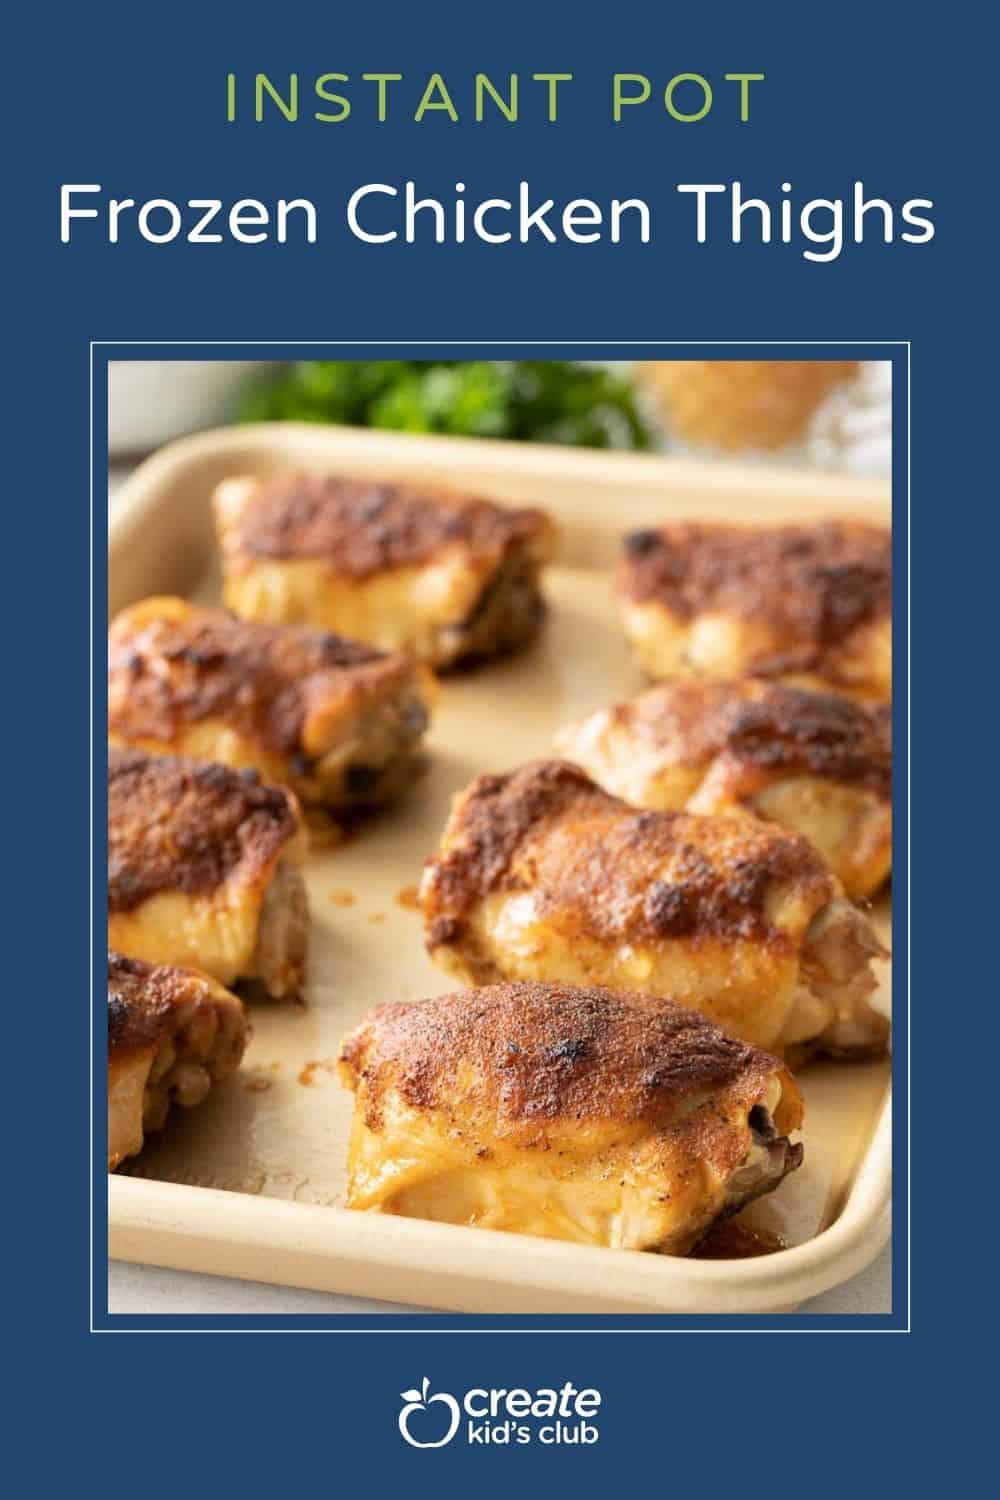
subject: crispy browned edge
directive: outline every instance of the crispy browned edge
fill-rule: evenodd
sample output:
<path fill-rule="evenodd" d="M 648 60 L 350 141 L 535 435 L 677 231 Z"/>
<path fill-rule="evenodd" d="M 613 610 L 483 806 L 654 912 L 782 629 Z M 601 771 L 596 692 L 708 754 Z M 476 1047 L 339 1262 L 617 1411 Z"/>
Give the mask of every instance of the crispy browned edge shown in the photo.
<path fill-rule="evenodd" d="M 262 558 L 324 557 L 339 574 L 362 578 L 388 569 L 425 564 L 443 551 L 460 545 L 470 556 L 497 560 L 521 545 L 547 538 L 553 530 L 550 518 L 539 508 L 515 508 L 445 490 L 357 478 L 296 474 L 260 481 L 241 513 L 228 542 L 227 551 Z"/>
<path fill-rule="evenodd" d="M 788 942 L 765 918 L 766 893 L 774 880 L 802 881 L 833 890 L 831 877 L 814 849 L 801 837 L 766 823 L 742 826 L 738 842 L 726 836 L 732 825 L 720 819 L 637 809 L 603 791 L 579 767 L 563 760 L 536 761 L 504 775 L 483 775 L 474 780 L 453 813 L 445 833 L 446 848 L 430 859 L 422 893 L 428 948 L 461 942 L 463 924 L 487 894 L 507 885 L 511 865 L 522 846 L 538 846 L 558 828 L 571 829 L 574 818 L 589 821 L 586 840 L 566 839 L 563 863 L 547 867 L 545 884 L 532 887 L 543 911 L 548 904 L 579 927 L 581 935 L 602 940 L 630 939 L 651 941 L 696 935 L 765 941 L 778 945 Z M 669 883 L 645 877 L 645 872 L 670 855 L 679 856 L 678 877 Z M 723 843 L 722 851 L 710 847 L 716 835 Z"/>
<path fill-rule="evenodd" d="M 829 521 L 807 526 L 750 527 L 725 524 L 676 523 L 627 535 L 618 573 L 618 587 L 623 596 L 637 603 L 657 601 L 683 620 L 716 608 L 746 618 L 767 619 L 800 639 L 823 647 L 839 643 L 861 624 L 888 615 L 891 608 L 891 533 L 887 527 L 853 521 Z"/>
<path fill-rule="evenodd" d="M 171 1015 L 177 1007 L 195 1000 L 230 995 L 202 975 L 188 969 L 165 965 L 155 965 L 127 957 L 109 949 L 107 954 L 108 972 L 108 1037 L 109 1061 L 154 1044 L 168 1032 Z"/>
<path fill-rule="evenodd" d="M 234 771 L 220 765 L 169 756 L 150 756 L 141 751 L 110 748 L 108 762 L 108 911 L 128 911 L 159 891 L 174 890 L 197 893 L 215 889 L 239 866 L 251 877 L 264 872 L 299 831 L 296 800 L 284 789 L 262 784 L 255 771 Z"/>
<path fill-rule="evenodd" d="M 173 740 L 180 727 L 215 717 L 225 720 L 265 748 L 287 756 L 299 750 L 311 695 L 342 690 L 362 699 L 407 683 L 415 675 L 412 659 L 402 652 L 389 654 L 329 632 L 294 626 L 276 626 L 240 621 L 224 611 L 190 606 L 190 614 L 183 621 L 162 618 L 133 625 L 130 609 L 119 615 L 109 631 L 109 730 L 125 739 Z"/>
<path fill-rule="evenodd" d="M 654 745 L 659 740 L 676 743 L 683 763 L 697 765 L 726 750 L 744 764 L 766 771 L 804 771 L 824 779 L 862 787 L 888 802 L 892 796 L 891 707 L 884 704 L 862 704 L 838 694 L 801 689 L 756 679 L 725 681 L 705 679 L 661 683 L 609 711 L 621 726 Z"/>
<path fill-rule="evenodd" d="M 667 1124 L 685 1102 L 737 1086 L 751 1093 L 779 1073 L 787 1090 L 781 1115 L 783 1130 L 796 1129 L 802 1118 L 802 1100 L 780 1060 L 726 1033 L 700 1015 L 666 998 L 600 988 L 524 982 L 465 990 L 416 1002 L 394 1002 L 375 1009 L 344 1041 L 340 1055 L 345 1081 L 356 1090 L 362 1082 L 366 1125 L 378 1132 L 387 1093 L 393 1091 L 416 1112 L 451 1111 L 456 1103 L 455 1080 L 472 1072 L 477 1081 L 473 1107 L 495 1117 L 497 1132 L 528 1135 L 558 1121 Z"/>

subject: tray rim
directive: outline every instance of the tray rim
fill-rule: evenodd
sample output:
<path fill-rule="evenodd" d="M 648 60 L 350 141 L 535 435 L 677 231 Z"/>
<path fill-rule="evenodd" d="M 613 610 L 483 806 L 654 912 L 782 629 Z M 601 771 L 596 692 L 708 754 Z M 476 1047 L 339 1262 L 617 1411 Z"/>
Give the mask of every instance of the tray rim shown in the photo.
<path fill-rule="evenodd" d="M 471 1259 L 487 1267 L 501 1247 L 505 1263 L 532 1272 L 531 1284 L 467 1271 L 467 1228 L 371 1214 L 233 1191 L 111 1175 L 108 1179 L 108 1258 L 435 1307 L 442 1312 L 507 1311 L 565 1317 L 548 1307 L 496 1308 L 488 1298 L 499 1289 L 528 1303 L 551 1295 L 567 1300 L 561 1274 L 567 1254 L 583 1269 L 593 1264 L 595 1285 L 607 1286 L 614 1266 L 628 1273 L 631 1295 L 573 1294 L 571 1313 L 745 1315 L 785 1312 L 859 1273 L 883 1249 L 891 1235 L 892 1087 L 889 1079 L 875 1126 L 837 1220 L 811 1240 L 770 1257 L 741 1261 L 691 1261 L 478 1230 L 480 1249 Z M 114 553 L 140 538 L 168 484 L 227 454 L 265 456 L 285 446 L 306 449 L 319 466 L 416 467 L 495 465 L 518 480 L 579 476 L 592 486 L 631 479 L 716 496 L 724 489 L 735 499 L 765 499 L 793 509 L 889 510 L 889 482 L 736 462 L 706 462 L 664 455 L 594 451 L 477 439 L 379 432 L 319 424 L 269 423 L 214 429 L 167 443 L 139 465 L 123 483 L 108 521 L 109 582 Z M 371 1286 L 371 1268 L 410 1278 L 404 1293 Z M 371 1314 L 393 1329 L 398 1314 Z"/>
<path fill-rule="evenodd" d="M 795 505 L 804 488 L 814 500 L 838 510 L 890 508 L 890 480 L 763 462 L 742 463 L 734 459 L 711 460 L 661 453 L 576 448 L 552 444 L 434 434 L 402 433 L 341 425 L 287 421 L 216 427 L 175 439 L 157 448 L 134 468 L 120 487 L 109 523 L 109 542 L 117 545 L 124 533 L 138 521 L 145 501 L 166 474 L 217 457 L 228 448 L 247 453 L 265 453 L 275 442 L 293 441 L 296 446 L 323 449 L 331 439 L 350 445 L 365 464 L 383 461 L 395 468 L 397 452 L 422 465 L 460 466 L 464 459 L 475 467 L 494 460 L 505 473 L 544 480 L 547 474 L 581 473 L 590 482 L 628 477 L 671 483 L 707 495 L 726 487 L 743 496 L 766 495 L 768 499 Z"/>
<path fill-rule="evenodd" d="M 132 1177 L 109 1176 L 109 1258 L 372 1298 L 371 1273 L 408 1274 L 411 1300 L 440 1312 L 494 1312 L 535 1315 L 693 1313 L 706 1316 L 756 1315 L 786 1311 L 859 1273 L 890 1238 L 891 1091 L 886 1090 L 877 1125 L 837 1221 L 812 1239 L 772 1257 L 738 1261 L 701 1261 L 574 1245 L 487 1230 L 359 1213 L 344 1208 Z M 606 1285 L 617 1271 L 629 1277 L 631 1297 L 589 1292 L 576 1294 L 566 1314 L 528 1305 L 519 1310 L 495 1305 L 498 1289 L 527 1304 L 566 1292 L 562 1278 L 567 1254 Z M 467 1267 L 466 1236 L 475 1232 L 484 1264 L 497 1252 L 516 1273 L 499 1280 Z M 332 1252 L 323 1233 L 336 1223 L 337 1251 Z M 664 1308 L 663 1293 L 690 1306 Z M 293 1282 L 280 1269 L 292 1260 L 297 1268 Z M 399 1301 L 399 1291 L 381 1289 L 383 1301 Z M 530 1270 L 531 1284 L 518 1283 L 516 1272 Z M 251 1265 L 248 1257 L 273 1256 L 273 1260 Z"/>

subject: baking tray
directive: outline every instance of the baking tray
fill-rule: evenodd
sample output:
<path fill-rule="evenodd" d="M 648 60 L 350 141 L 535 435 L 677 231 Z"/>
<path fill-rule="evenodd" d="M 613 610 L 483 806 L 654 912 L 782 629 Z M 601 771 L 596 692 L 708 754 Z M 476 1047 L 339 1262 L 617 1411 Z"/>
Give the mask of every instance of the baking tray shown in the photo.
<path fill-rule="evenodd" d="M 170 444 L 137 469 L 117 499 L 108 542 L 110 612 L 148 593 L 176 592 L 206 600 L 218 598 L 209 498 L 215 483 L 234 473 L 264 474 L 296 466 L 451 484 L 510 502 L 540 502 L 562 526 L 559 554 L 544 586 L 552 609 L 539 644 L 514 658 L 444 681 L 429 737 L 430 769 L 399 804 L 374 818 L 358 837 L 311 854 L 307 874 L 313 921 L 307 1005 L 253 1007 L 254 1036 L 240 1073 L 194 1112 L 177 1111 L 167 1135 L 109 1181 L 109 1252 L 113 1258 L 458 1311 L 501 1313 L 761 1313 L 787 1311 L 858 1272 L 886 1244 L 890 1225 L 890 1070 L 887 1062 L 813 1065 L 801 1075 L 807 1105 L 805 1165 L 777 1193 L 745 1211 L 748 1223 L 779 1234 L 789 1248 L 756 1259 L 678 1259 L 350 1211 L 341 1206 L 352 1097 L 337 1084 L 333 1065 L 341 1035 L 371 1006 L 390 999 L 419 998 L 454 987 L 426 958 L 413 898 L 424 858 L 436 845 L 452 794 L 475 776 L 549 753 L 556 727 L 642 685 L 617 625 L 609 574 L 622 531 L 673 517 L 728 517 L 761 522 L 839 514 L 889 519 L 888 487 L 880 483 L 791 471 L 448 438 L 402 436 L 294 423 L 217 430 Z M 887 899 L 874 913 L 884 937 L 890 929 Z M 878 1003 L 889 1008 L 889 965 L 885 964 Z"/>

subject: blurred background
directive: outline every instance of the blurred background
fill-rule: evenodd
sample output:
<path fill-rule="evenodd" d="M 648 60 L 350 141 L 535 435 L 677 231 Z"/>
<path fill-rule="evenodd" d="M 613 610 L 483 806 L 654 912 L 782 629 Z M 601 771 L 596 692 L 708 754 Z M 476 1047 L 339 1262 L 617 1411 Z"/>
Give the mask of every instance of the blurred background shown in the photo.
<path fill-rule="evenodd" d="M 618 363 L 547 361 L 305 361 L 291 364 L 207 361 L 113 361 L 109 374 L 109 433 L 113 486 L 142 457 L 174 437 L 231 422 L 296 420 L 529 441 L 813 466 L 875 477 L 889 476 L 891 463 L 891 366 L 882 362 L 822 361 L 653 361 Z"/>

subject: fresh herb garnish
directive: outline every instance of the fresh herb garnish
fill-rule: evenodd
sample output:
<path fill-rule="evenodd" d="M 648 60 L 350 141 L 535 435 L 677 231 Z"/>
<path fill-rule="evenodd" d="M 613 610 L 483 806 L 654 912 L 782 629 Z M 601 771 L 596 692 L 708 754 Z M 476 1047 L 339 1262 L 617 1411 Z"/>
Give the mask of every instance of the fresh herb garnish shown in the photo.
<path fill-rule="evenodd" d="M 245 394 L 240 410 L 241 421 L 291 420 L 341 423 L 403 431 L 445 433 L 569 444 L 597 448 L 649 448 L 652 434 L 639 409 L 634 388 L 626 376 L 604 368 L 563 361 L 528 361 L 501 363 L 482 361 L 308 361 L 297 363 L 265 379 Z"/>

